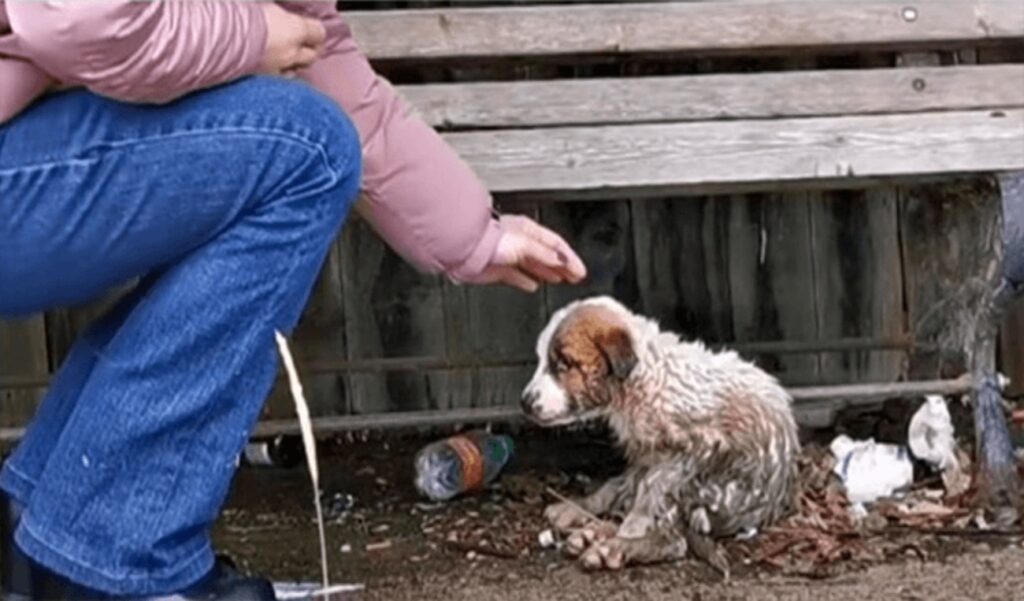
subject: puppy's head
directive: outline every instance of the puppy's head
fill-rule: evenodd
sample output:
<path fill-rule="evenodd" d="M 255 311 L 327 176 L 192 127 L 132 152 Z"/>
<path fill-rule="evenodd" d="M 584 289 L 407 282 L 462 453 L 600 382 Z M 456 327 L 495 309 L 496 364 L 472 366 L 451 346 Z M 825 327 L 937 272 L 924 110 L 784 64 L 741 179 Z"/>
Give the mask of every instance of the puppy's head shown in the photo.
<path fill-rule="evenodd" d="M 608 298 L 598 298 L 571 304 L 554 315 L 539 337 L 537 349 L 539 364 L 536 372 L 524 391 L 521 402 L 524 413 L 532 420 L 542 425 L 561 425 L 598 416 L 611 402 L 617 389 L 629 378 L 638 361 L 630 328 L 631 314 L 622 305 Z"/>

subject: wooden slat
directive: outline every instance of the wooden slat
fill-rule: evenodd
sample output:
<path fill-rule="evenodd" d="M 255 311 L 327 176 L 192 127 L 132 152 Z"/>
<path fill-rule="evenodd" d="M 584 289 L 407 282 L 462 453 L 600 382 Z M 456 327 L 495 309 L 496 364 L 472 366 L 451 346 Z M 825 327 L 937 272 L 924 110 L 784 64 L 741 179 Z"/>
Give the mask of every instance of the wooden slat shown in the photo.
<path fill-rule="evenodd" d="M 792 182 L 865 179 L 1024 169 L 1024 109 L 991 112 L 983 111 L 760 121 L 710 122 L 658 125 L 586 127 L 446 134 L 447 139 L 473 166 L 493 192 L 652 188 L 693 191 L 758 184 L 775 186 Z"/>
<path fill-rule="evenodd" d="M 903 334 L 903 284 L 900 257 L 897 202 L 895 187 L 886 186 L 852 191 L 813 192 L 809 195 L 812 238 L 811 259 L 814 266 L 813 282 L 818 335 L 826 339 L 850 336 L 896 338 Z M 896 381 L 900 379 L 905 352 L 864 352 L 822 353 L 820 361 L 819 383 L 833 383 L 876 381 Z"/>
<path fill-rule="evenodd" d="M 398 88 L 432 126 L 443 128 L 481 128 L 605 124 L 784 117 L 796 117 L 1024 107 L 1024 64 L 965 67 L 851 70 L 569 80 L 412 85 Z"/>
<path fill-rule="evenodd" d="M 21 376 L 44 375 L 48 370 L 48 358 L 46 341 L 45 324 L 42 316 L 37 316 L 25 320 L 9 322 L 0 322 L 0 376 L 14 375 Z M 0 426 L 18 426 L 26 424 L 32 417 L 42 396 L 42 390 L 0 390 Z"/>
<path fill-rule="evenodd" d="M 373 59 L 433 59 L 463 57 L 526 56 L 605 53 L 728 51 L 810 47 L 897 46 L 925 43 L 956 43 L 1013 38 L 1024 35 L 1024 15 L 1018 0 L 960 1 L 911 3 L 900 1 L 876 2 L 739 2 L 625 3 L 621 4 L 491 8 L 465 8 L 345 13 L 364 51 Z"/>

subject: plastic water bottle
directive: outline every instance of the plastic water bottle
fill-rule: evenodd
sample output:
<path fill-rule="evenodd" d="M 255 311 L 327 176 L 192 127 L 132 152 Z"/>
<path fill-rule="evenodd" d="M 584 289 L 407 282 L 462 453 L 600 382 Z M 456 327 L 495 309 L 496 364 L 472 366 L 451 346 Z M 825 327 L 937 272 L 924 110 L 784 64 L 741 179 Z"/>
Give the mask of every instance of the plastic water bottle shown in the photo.
<path fill-rule="evenodd" d="M 493 481 L 509 461 L 514 450 L 514 444 L 510 437 L 503 435 L 494 435 L 482 430 L 475 430 L 433 443 L 420 450 L 415 459 L 416 475 L 416 488 L 425 496 L 434 501 L 446 501 L 461 494 L 476 492 L 484 488 Z"/>
<path fill-rule="evenodd" d="M 246 464 L 256 467 L 268 467 L 289 469 L 298 466 L 303 460 L 305 455 L 301 438 L 297 436 L 288 436 L 283 435 L 267 440 L 252 441 L 245 446 L 242 457 Z"/>

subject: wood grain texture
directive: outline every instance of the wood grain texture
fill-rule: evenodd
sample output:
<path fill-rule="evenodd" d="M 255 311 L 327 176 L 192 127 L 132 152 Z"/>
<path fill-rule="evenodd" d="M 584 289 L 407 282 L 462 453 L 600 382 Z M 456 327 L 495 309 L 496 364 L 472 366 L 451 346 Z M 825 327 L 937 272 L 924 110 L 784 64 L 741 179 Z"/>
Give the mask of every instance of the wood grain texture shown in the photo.
<path fill-rule="evenodd" d="M 685 190 L 705 187 L 821 181 L 849 182 L 867 178 L 1024 169 L 1024 109 L 1000 111 L 979 111 L 877 116 L 688 123 L 678 124 L 560 128 L 491 132 L 450 133 L 447 138 L 494 192 L 541 191 L 572 191 L 658 187 Z"/>
<path fill-rule="evenodd" d="M 353 219 L 345 227 L 342 244 L 345 320 L 347 351 L 349 359 L 420 356 L 444 357 L 448 350 L 443 287 L 438 277 L 420 273 L 385 246 L 363 219 Z M 469 376 L 457 372 L 424 371 L 377 374 L 352 374 L 349 379 L 351 392 L 349 409 L 353 414 L 387 410 L 412 410 L 448 407 L 467 402 L 467 386 L 458 380 Z"/>
<path fill-rule="evenodd" d="M 847 115 L 1018 107 L 1024 106 L 1024 64 L 951 67 L 817 71 L 533 81 L 408 85 L 397 88 L 430 125 L 445 129 L 506 128 L 549 126 Z"/>
<path fill-rule="evenodd" d="M 813 277 L 818 335 L 825 339 L 855 335 L 895 339 L 904 333 L 902 266 L 899 261 L 899 226 L 895 188 L 881 187 L 864 191 L 813 193 L 810 199 L 814 272 Z M 898 380 L 902 372 L 904 357 L 901 352 L 858 352 L 822 354 L 819 382 L 830 383 Z"/>
<path fill-rule="evenodd" d="M 26 320 L 0 322 L 0 375 L 46 374 L 49 368 L 44 318 L 40 315 Z M 42 390 L 6 390 L 0 389 L 0 426 L 23 426 L 31 419 L 42 396 Z"/>
<path fill-rule="evenodd" d="M 810 318 L 818 313 L 814 289 L 814 249 L 809 223 L 812 207 L 805 193 L 791 193 L 779 195 L 752 195 L 731 198 L 728 246 L 728 269 L 734 341 L 767 341 L 771 340 L 808 341 L 824 338 L 816 320 Z M 819 358 L 813 354 L 751 357 L 760 365 L 790 385 L 819 382 Z"/>
<path fill-rule="evenodd" d="M 633 210 L 639 308 L 644 314 L 657 318 L 663 327 L 690 339 L 697 338 L 709 341 L 732 341 L 734 331 L 729 266 L 729 230 L 732 204 L 720 197 L 681 198 L 636 200 Z"/>
<path fill-rule="evenodd" d="M 761 51 L 779 48 L 877 46 L 903 46 L 921 43 L 956 44 L 1024 36 L 1024 14 L 1016 0 L 913 3 L 914 13 L 905 15 L 906 2 L 716 2 L 640 3 L 484 8 L 461 8 L 345 13 L 358 41 L 371 59 L 437 59 L 441 58 L 655 52 Z"/>
<path fill-rule="evenodd" d="M 899 215 L 901 226 L 901 252 L 904 269 L 907 316 L 909 327 L 916 340 L 936 344 L 938 351 L 913 353 L 909 376 L 919 378 L 961 373 L 968 367 L 962 350 L 974 339 L 973 324 L 959 317 L 977 312 L 982 298 L 991 292 L 988 288 L 992 247 L 998 249 L 1000 236 L 1000 208 L 995 182 L 988 178 L 967 178 L 941 185 L 909 186 L 900 190 Z"/>

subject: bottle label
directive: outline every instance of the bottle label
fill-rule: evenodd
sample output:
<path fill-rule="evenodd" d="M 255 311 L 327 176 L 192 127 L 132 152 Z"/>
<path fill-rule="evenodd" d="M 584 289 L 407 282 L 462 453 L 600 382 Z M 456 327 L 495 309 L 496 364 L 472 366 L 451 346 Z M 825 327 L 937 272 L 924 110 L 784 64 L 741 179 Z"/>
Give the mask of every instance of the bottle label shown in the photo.
<path fill-rule="evenodd" d="M 448 443 L 455 451 L 461 460 L 463 483 L 464 490 L 471 491 L 477 490 L 483 487 L 485 474 L 482 454 L 476 444 L 466 436 L 459 435 L 449 439 Z"/>

